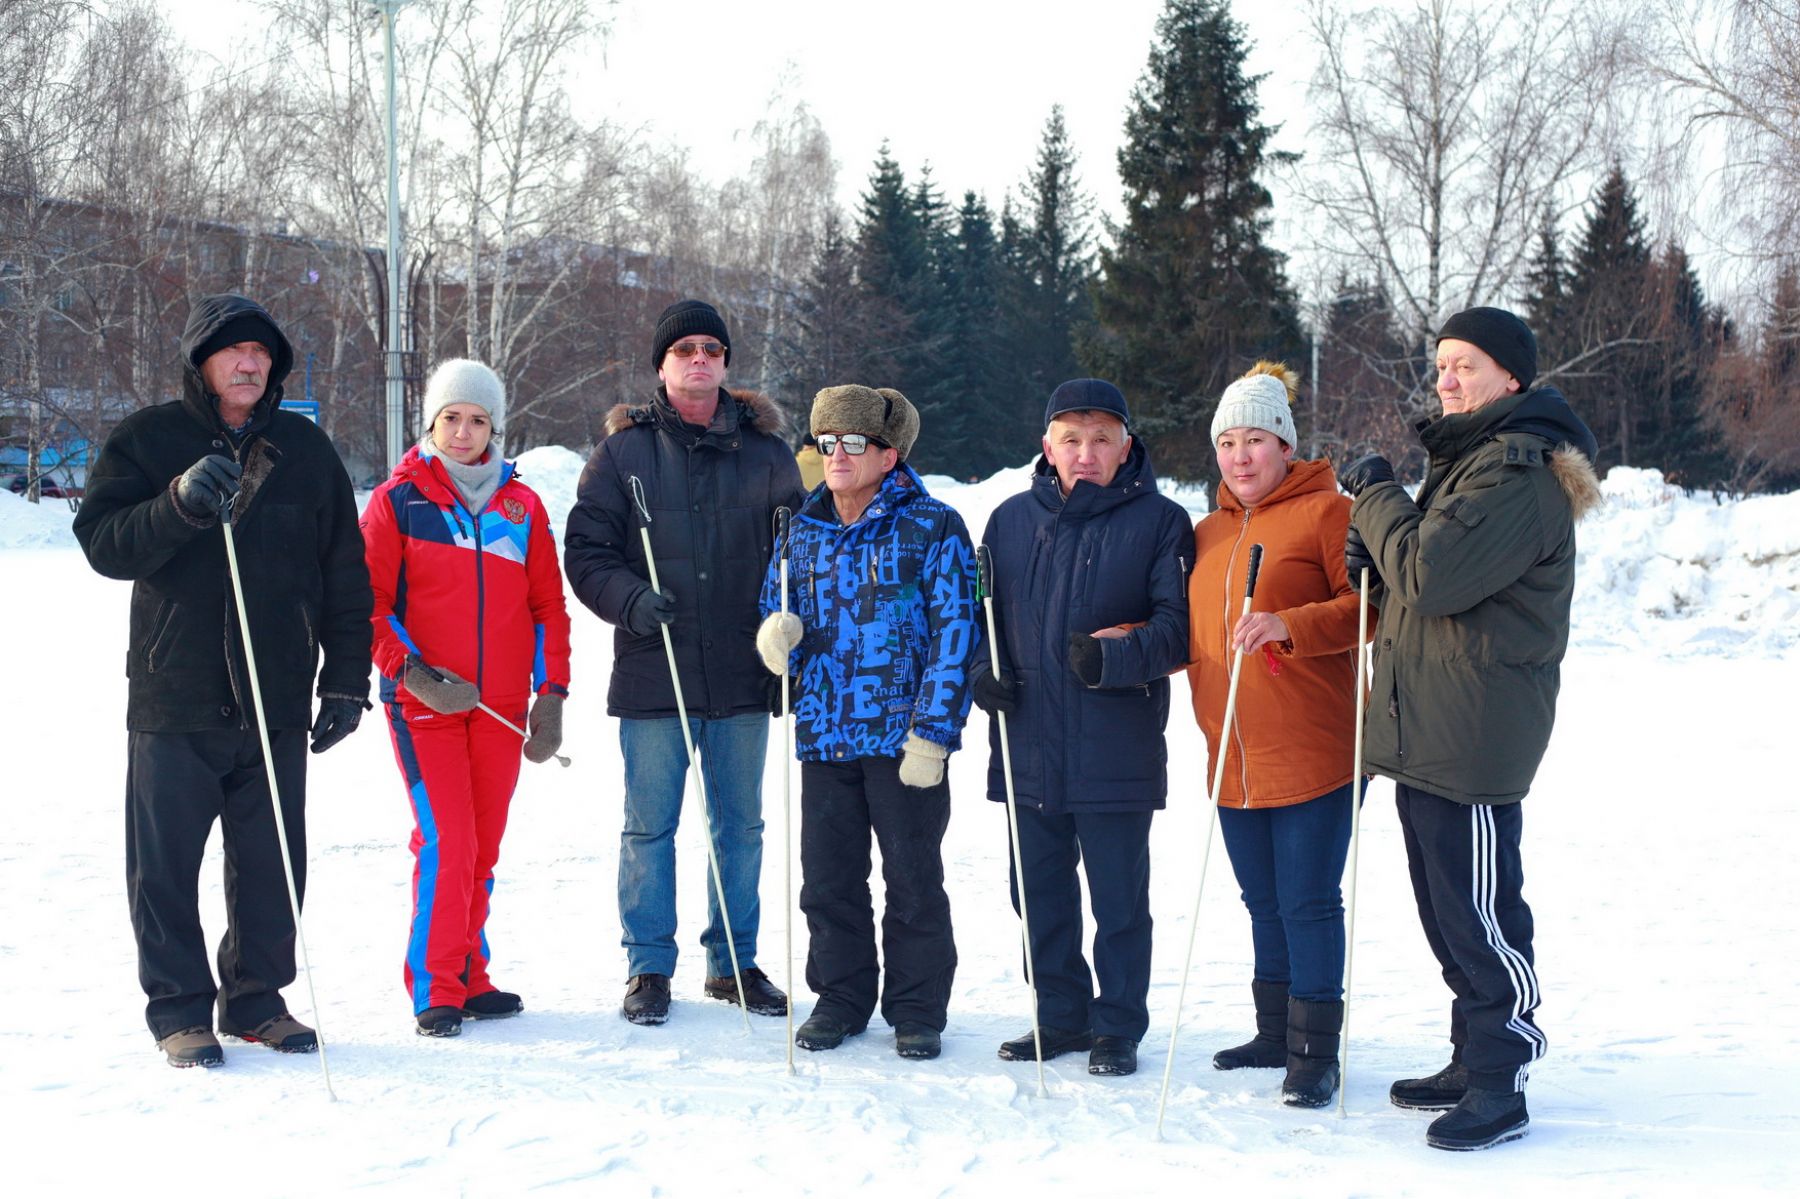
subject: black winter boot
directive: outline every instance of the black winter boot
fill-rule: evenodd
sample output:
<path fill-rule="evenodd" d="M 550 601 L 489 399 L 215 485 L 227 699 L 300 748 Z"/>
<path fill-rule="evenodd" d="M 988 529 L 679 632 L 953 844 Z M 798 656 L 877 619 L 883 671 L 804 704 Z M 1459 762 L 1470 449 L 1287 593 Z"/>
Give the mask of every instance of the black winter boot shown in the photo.
<path fill-rule="evenodd" d="M 1427 1131 L 1427 1143 L 1434 1148 L 1457 1151 L 1480 1150 L 1525 1136 L 1529 1122 L 1524 1092 L 1493 1091 L 1470 1086 L 1454 1109 L 1433 1121 Z"/>
<path fill-rule="evenodd" d="M 1342 1002 L 1313 1002 L 1290 998 L 1288 1004 L 1287 1049 L 1287 1073 L 1281 1090 L 1284 1105 L 1319 1109 L 1331 1103 L 1339 1082 L 1339 1049 L 1344 1007 Z"/>
<path fill-rule="evenodd" d="M 1457 1106 L 1469 1086 L 1467 1069 L 1458 1061 L 1454 1061 L 1433 1075 L 1419 1078 L 1397 1080 L 1390 1088 L 1390 1100 L 1397 1107 L 1416 1110 L 1448 1110 Z"/>
<path fill-rule="evenodd" d="M 1275 1068 L 1285 1064 L 1288 990 L 1288 983 L 1253 980 L 1251 986 L 1255 1008 L 1256 1036 L 1244 1044 L 1219 1051 L 1213 1058 L 1214 1069 L 1229 1070 L 1245 1068 Z"/>

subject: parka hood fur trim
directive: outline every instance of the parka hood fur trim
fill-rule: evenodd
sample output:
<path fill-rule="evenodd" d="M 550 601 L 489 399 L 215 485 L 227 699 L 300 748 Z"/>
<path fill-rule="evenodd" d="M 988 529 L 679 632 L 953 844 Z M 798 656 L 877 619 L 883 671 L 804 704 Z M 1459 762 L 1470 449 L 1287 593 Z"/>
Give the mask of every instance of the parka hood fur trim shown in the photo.
<path fill-rule="evenodd" d="M 1570 501 L 1573 519 L 1578 522 L 1588 513 L 1601 505 L 1604 501 L 1599 479 L 1587 455 L 1570 443 L 1566 442 L 1558 446 L 1550 458 L 1551 472 Z"/>
<path fill-rule="evenodd" d="M 768 395 L 748 389 L 723 389 L 739 406 L 740 423 L 747 423 L 758 432 L 779 437 L 786 427 L 786 418 L 778 406 Z M 618 403 L 608 412 L 604 424 L 602 440 L 636 424 L 647 424 L 653 421 L 653 405 L 658 402 L 666 403 L 666 393 L 659 387 L 655 400 L 645 404 Z"/>

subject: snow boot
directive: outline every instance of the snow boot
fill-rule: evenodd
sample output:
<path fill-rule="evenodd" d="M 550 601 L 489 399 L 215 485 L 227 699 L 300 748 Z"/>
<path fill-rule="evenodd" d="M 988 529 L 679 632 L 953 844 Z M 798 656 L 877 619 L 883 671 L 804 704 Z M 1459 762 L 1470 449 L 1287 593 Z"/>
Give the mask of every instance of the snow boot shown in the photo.
<path fill-rule="evenodd" d="M 1458 1061 L 1454 1060 L 1435 1074 L 1422 1078 L 1404 1079 L 1394 1082 L 1390 1089 L 1390 1101 L 1397 1107 L 1416 1110 L 1449 1110 L 1457 1106 L 1468 1088 L 1468 1070 Z"/>
<path fill-rule="evenodd" d="M 304 1053 L 316 1051 L 318 1042 L 315 1031 L 296 1020 L 288 1013 L 284 1012 L 279 1015 L 261 1023 L 254 1029 L 241 1029 L 228 1025 L 221 1015 L 219 1033 L 250 1043 L 261 1044 L 284 1053 Z"/>
<path fill-rule="evenodd" d="M 670 1007 L 670 979 L 666 975 L 647 973 L 634 976 L 630 979 L 621 1012 L 628 1021 L 642 1025 L 659 1025 L 667 1021 Z"/>
<path fill-rule="evenodd" d="M 814 1051 L 832 1050 L 840 1046 L 846 1038 L 860 1034 L 866 1029 L 867 1021 L 853 1022 L 845 1018 L 826 1011 L 816 1010 L 795 1033 L 795 1044 L 801 1048 Z"/>
<path fill-rule="evenodd" d="M 497 990 L 466 997 L 461 1010 L 464 1019 L 494 1019 L 515 1016 L 524 1010 L 521 998 L 518 994 Z"/>
<path fill-rule="evenodd" d="M 910 1059 L 935 1059 L 940 1055 L 942 1046 L 940 1031 L 919 1021 L 904 1021 L 895 1026 L 895 1046 L 898 1056 Z"/>
<path fill-rule="evenodd" d="M 204 1067 L 210 1068 L 223 1065 L 224 1058 L 221 1046 L 210 1027 L 196 1026 L 177 1031 L 159 1039 L 156 1044 L 165 1054 L 170 1066 L 179 1068 Z"/>
<path fill-rule="evenodd" d="M 1087 1071 L 1092 1075 L 1111 1076 L 1123 1076 L 1135 1073 L 1137 1066 L 1137 1043 L 1127 1037 L 1101 1034 L 1094 1037 Z"/>
<path fill-rule="evenodd" d="M 754 1014 L 777 1017 L 786 1017 L 788 1009 L 788 996 L 774 985 L 763 970 L 750 966 L 741 971 L 745 1000 L 749 1011 Z M 737 984 L 733 976 L 727 975 L 719 977 L 708 977 L 704 983 L 704 993 L 711 998 L 725 1001 L 734 1005 L 738 1002 Z"/>
<path fill-rule="evenodd" d="M 1524 1092 L 1495 1091 L 1470 1086 L 1453 1109 L 1432 1122 L 1427 1131 L 1427 1144 L 1434 1148 L 1455 1151 L 1481 1150 L 1523 1137 L 1528 1129 L 1529 1119 Z"/>
<path fill-rule="evenodd" d="M 1043 1058 L 1047 1061 L 1068 1052 L 1091 1049 L 1094 1040 L 1088 1030 L 1071 1030 L 1044 1026 L 1037 1030 L 1041 1035 Z M 1037 1043 L 1033 1031 L 1027 1031 L 1022 1036 L 1003 1042 L 997 1053 L 1002 1060 L 1035 1062 L 1037 1058 Z"/>
<path fill-rule="evenodd" d="M 454 1037 L 460 1035 L 463 1021 L 462 1010 L 457 1007 L 444 1005 L 426 1008 L 418 1013 L 416 1019 L 416 1031 L 420 1036 L 439 1037 Z"/>
<path fill-rule="evenodd" d="M 1338 1056 L 1344 1008 L 1343 1002 L 1313 1002 L 1290 998 L 1288 1004 L 1287 1049 L 1287 1073 L 1282 1086 L 1282 1102 L 1291 1107 L 1320 1108 L 1330 1104 L 1338 1086 L 1340 1066 Z"/>
<path fill-rule="evenodd" d="M 1213 1058 L 1213 1068 L 1224 1071 L 1245 1068 L 1277 1068 L 1286 1063 L 1286 1043 L 1288 983 L 1253 980 L 1251 986 L 1255 1008 L 1256 1036 L 1244 1044 L 1219 1051 Z"/>

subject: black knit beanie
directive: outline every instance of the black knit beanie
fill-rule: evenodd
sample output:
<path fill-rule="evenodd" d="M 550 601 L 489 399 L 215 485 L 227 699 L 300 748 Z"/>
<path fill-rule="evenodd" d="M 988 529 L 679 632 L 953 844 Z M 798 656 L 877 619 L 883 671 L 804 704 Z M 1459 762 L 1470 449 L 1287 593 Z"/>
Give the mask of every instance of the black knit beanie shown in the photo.
<path fill-rule="evenodd" d="M 268 350 L 272 358 L 279 357 L 282 340 L 280 335 L 266 318 L 256 312 L 240 312 L 225 321 L 193 350 L 192 363 L 197 368 L 216 352 L 247 341 L 260 343 Z"/>
<path fill-rule="evenodd" d="M 1470 342 L 1483 350 L 1519 382 L 1521 390 L 1528 389 L 1537 373 L 1537 349 L 1535 337 L 1524 321 L 1509 311 L 1492 307 L 1476 307 L 1455 314 L 1446 321 L 1437 334 L 1437 341 L 1449 338 Z"/>
<path fill-rule="evenodd" d="M 659 318 L 654 335 L 652 361 L 653 368 L 660 368 L 669 346 L 684 337 L 699 334 L 711 335 L 725 346 L 724 363 L 730 365 L 730 339 L 724 321 L 716 309 L 703 301 L 689 299 L 676 302 L 665 309 Z"/>

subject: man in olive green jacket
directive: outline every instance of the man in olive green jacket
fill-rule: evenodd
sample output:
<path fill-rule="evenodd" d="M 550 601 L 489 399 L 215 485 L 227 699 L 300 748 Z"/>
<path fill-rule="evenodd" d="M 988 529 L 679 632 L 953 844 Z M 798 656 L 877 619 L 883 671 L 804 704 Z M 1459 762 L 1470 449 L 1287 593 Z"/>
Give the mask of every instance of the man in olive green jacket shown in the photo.
<path fill-rule="evenodd" d="M 1430 1126 L 1427 1143 L 1443 1149 L 1480 1149 L 1522 1136 L 1528 1122 L 1524 1093 L 1528 1066 L 1547 1044 L 1532 1015 L 1540 1000 L 1531 947 L 1532 916 L 1521 894 L 1520 806 L 1548 744 L 1568 632 L 1576 557 L 1575 522 L 1598 498 L 1594 437 L 1553 387 L 1529 388 L 1536 373 L 1536 340 L 1521 320 L 1503 309 L 1478 308 L 1455 314 L 1440 330 L 1437 345 L 1438 392 L 1445 414 L 1419 431 L 1430 465 L 1415 501 L 1399 486 L 1387 461 L 1375 455 L 1350 465 L 1339 480 L 1355 498 L 1345 556 L 1353 582 L 1367 566 L 1379 608 L 1372 691 L 1364 729 L 1366 767 L 1394 779 L 1409 868 L 1424 931 L 1452 991 L 1452 1063 L 1433 1076 L 1394 1083 L 1390 1099 L 1400 1107 L 1450 1111 Z"/>

